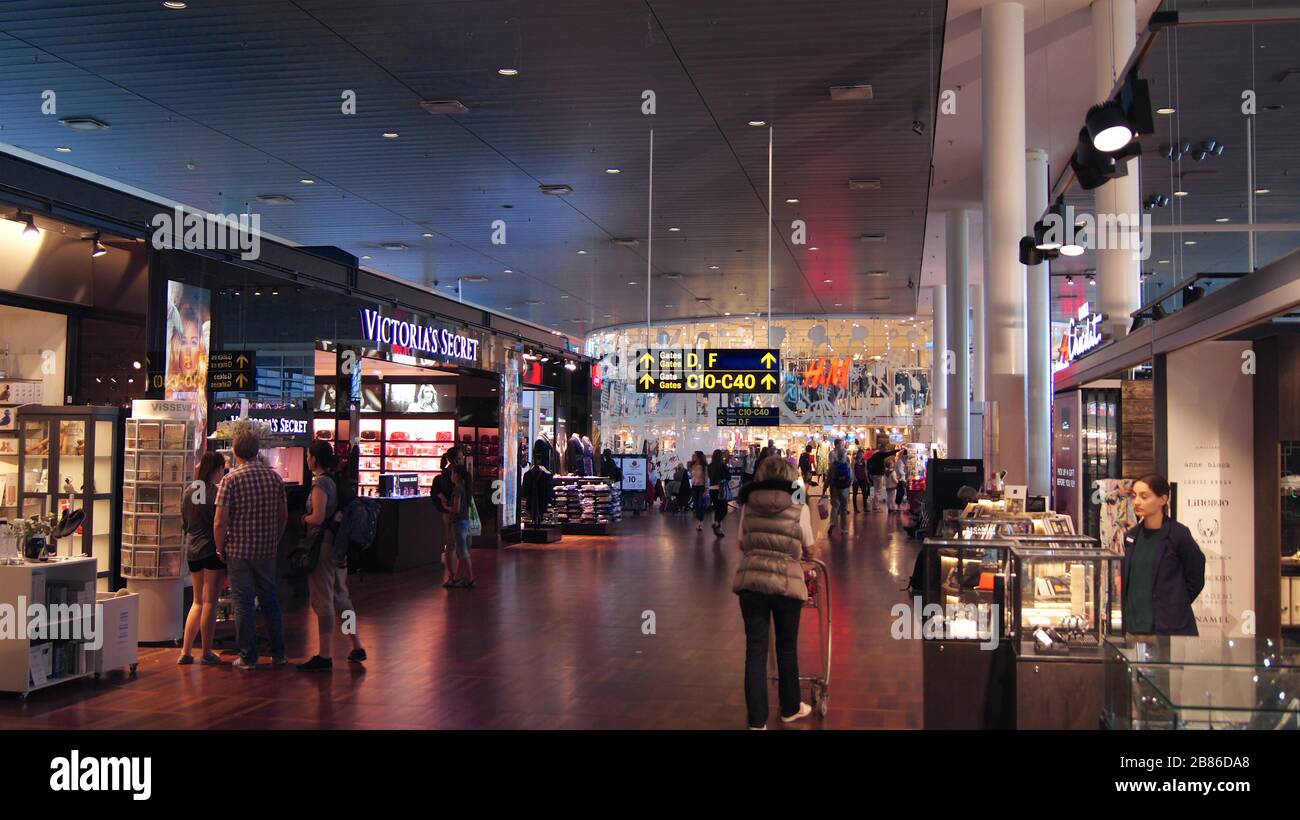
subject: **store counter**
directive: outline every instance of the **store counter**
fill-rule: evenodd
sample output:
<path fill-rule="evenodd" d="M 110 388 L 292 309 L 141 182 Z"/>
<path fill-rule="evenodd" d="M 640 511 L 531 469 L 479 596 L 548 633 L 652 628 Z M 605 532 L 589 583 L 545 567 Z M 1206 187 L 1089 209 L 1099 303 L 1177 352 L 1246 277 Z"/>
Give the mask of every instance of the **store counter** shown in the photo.
<path fill-rule="evenodd" d="M 374 544 L 368 553 L 367 568 L 388 572 L 396 572 L 427 565 L 440 563 L 445 537 L 442 516 L 437 513 L 430 495 L 399 497 L 378 497 L 380 510 L 377 522 Z"/>

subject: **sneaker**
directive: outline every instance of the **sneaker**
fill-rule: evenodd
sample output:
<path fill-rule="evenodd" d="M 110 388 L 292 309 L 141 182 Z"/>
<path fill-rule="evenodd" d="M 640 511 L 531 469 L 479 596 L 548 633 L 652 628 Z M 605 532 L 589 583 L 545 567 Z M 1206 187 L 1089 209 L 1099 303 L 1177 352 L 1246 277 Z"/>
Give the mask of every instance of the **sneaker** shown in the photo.
<path fill-rule="evenodd" d="M 297 669 L 301 671 L 311 672 L 320 671 L 328 671 L 332 669 L 332 659 L 326 659 L 316 655 L 306 662 L 297 665 Z"/>
<path fill-rule="evenodd" d="M 283 666 L 287 665 L 288 661 L 287 657 L 283 656 L 274 658 L 272 662 L 274 666 Z"/>
<path fill-rule="evenodd" d="M 755 726 L 747 727 L 751 730 L 759 730 L 763 731 L 767 730 L 767 726 Z"/>
<path fill-rule="evenodd" d="M 185 653 L 187 654 L 182 654 L 178 657 L 177 662 L 178 665 L 190 665 L 194 663 L 194 659 L 191 654 Z"/>
<path fill-rule="evenodd" d="M 364 648 L 354 650 L 348 655 L 347 659 L 349 662 L 360 663 L 367 660 L 367 654 Z"/>
<path fill-rule="evenodd" d="M 212 652 L 208 652 L 203 654 L 201 661 L 203 664 L 210 665 L 220 665 L 221 661 L 219 656 Z"/>
<path fill-rule="evenodd" d="M 788 717 L 782 716 L 781 720 L 786 723 L 793 722 L 804 718 L 811 714 L 812 708 L 807 702 L 801 702 L 798 712 Z"/>
<path fill-rule="evenodd" d="M 234 668 L 244 670 L 256 670 L 258 665 L 256 662 L 249 663 L 242 657 L 237 658 L 233 664 Z"/>

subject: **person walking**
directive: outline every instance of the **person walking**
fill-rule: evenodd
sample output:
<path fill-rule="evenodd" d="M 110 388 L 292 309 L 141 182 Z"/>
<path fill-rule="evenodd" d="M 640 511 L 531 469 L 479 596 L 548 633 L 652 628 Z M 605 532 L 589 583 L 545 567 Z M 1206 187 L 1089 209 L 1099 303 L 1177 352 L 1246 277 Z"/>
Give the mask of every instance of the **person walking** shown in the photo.
<path fill-rule="evenodd" d="M 307 465 L 312 475 L 312 485 L 302 522 L 305 528 L 321 527 L 323 532 L 319 557 L 309 577 L 309 595 L 311 607 L 316 615 L 318 638 L 318 654 L 296 667 L 302 671 L 327 671 L 332 669 L 332 637 L 337 617 L 353 619 L 353 628 L 347 631 L 352 647 L 347 661 L 360 663 L 368 657 L 355 627 L 355 613 L 347 585 L 347 550 L 346 535 L 339 534 L 339 482 L 331 473 L 335 465 L 334 453 L 328 442 L 315 441 L 307 449 Z"/>
<path fill-rule="evenodd" d="M 258 661 L 257 635 L 254 620 L 255 604 L 261 611 L 271 643 L 272 664 L 281 666 L 287 663 L 283 621 L 278 599 L 276 569 L 278 546 L 289 518 L 283 483 L 277 472 L 258 460 L 259 442 L 255 433 L 246 429 L 235 436 L 233 447 L 236 467 L 223 478 L 218 488 L 213 531 L 218 558 L 226 563 L 235 606 L 237 644 L 241 656 L 233 663 L 236 668 L 248 670 L 256 669 Z"/>
<path fill-rule="evenodd" d="M 712 528 L 717 539 L 722 539 L 725 534 L 722 528 L 723 522 L 728 512 L 729 499 L 724 492 L 724 487 L 730 488 L 730 472 L 723 451 L 719 449 L 714 449 L 707 473 L 709 493 L 714 516 Z"/>
<path fill-rule="evenodd" d="M 798 637 L 800 616 L 808 595 L 801 559 L 810 560 L 814 537 L 810 514 L 801 492 L 796 502 L 799 475 L 796 467 L 779 459 L 767 459 L 755 476 L 755 480 L 741 490 L 740 545 L 743 554 L 733 581 L 733 592 L 738 595 L 746 636 L 744 686 L 749 729 L 765 729 L 769 717 L 767 666 L 769 635 L 774 625 L 778 674 L 778 691 L 781 720 L 787 723 L 809 716 L 812 706 L 801 701 L 798 666 Z"/>
<path fill-rule="evenodd" d="M 886 487 L 885 482 L 885 461 L 892 454 L 891 450 L 882 448 L 873 453 L 867 460 L 867 471 L 872 484 L 872 496 L 870 506 L 870 511 L 878 511 L 885 502 Z"/>
<path fill-rule="evenodd" d="M 702 531 L 703 522 L 708 510 L 708 463 L 702 451 L 696 450 L 692 456 L 690 464 L 690 482 L 695 514 L 697 521 L 697 531 Z"/>
<path fill-rule="evenodd" d="M 859 510 L 858 503 L 859 494 L 862 498 L 862 508 L 864 512 L 870 502 L 870 481 L 867 471 L 867 463 L 866 454 L 863 448 L 859 447 L 855 451 L 852 463 L 853 482 L 852 493 L 853 509 L 856 514 Z"/>
<path fill-rule="evenodd" d="M 836 439 L 830 457 L 829 467 L 827 473 L 828 491 L 831 495 L 831 523 L 828 528 L 828 536 L 833 534 L 837 523 L 843 533 L 847 525 L 852 475 L 847 453 L 842 439 Z"/>
<path fill-rule="evenodd" d="M 226 566 L 217 555 L 214 533 L 217 487 L 226 473 L 226 459 L 217 452 L 205 452 L 201 458 L 194 474 L 194 482 L 186 488 L 182 506 L 182 516 L 187 549 L 187 559 L 192 579 L 193 601 L 184 625 L 182 650 L 177 662 L 184 665 L 193 663 L 192 651 L 195 637 L 201 635 L 202 663 L 210 665 L 220 664 L 220 658 L 213 651 L 217 603 L 225 582 Z"/>
<path fill-rule="evenodd" d="M 1122 619 L 1124 632 L 1138 640 L 1167 635 L 1195 636 L 1199 634 L 1192 606 L 1204 587 L 1206 559 L 1187 526 L 1168 518 L 1167 511 L 1170 499 L 1170 485 L 1162 475 L 1152 473 L 1143 476 L 1132 485 L 1134 510 L 1141 521 L 1125 533 L 1126 551 L 1121 565 Z"/>
<path fill-rule="evenodd" d="M 902 510 L 907 490 L 908 474 L 907 464 L 908 460 L 908 454 L 906 448 L 900 448 L 896 453 L 894 459 L 894 474 L 896 481 L 894 500 L 895 508 L 900 511 Z"/>
<path fill-rule="evenodd" d="M 442 457 L 441 472 L 435 479 L 431 488 L 431 496 L 437 511 L 442 515 L 444 536 L 443 565 L 445 572 L 443 587 L 447 589 L 457 585 L 453 582 L 459 577 L 458 561 L 452 525 L 452 515 L 455 509 L 453 472 L 463 463 L 463 450 L 457 445 L 448 449 Z"/>
<path fill-rule="evenodd" d="M 654 459 L 648 459 L 647 466 L 646 501 L 648 510 L 653 510 L 655 506 L 656 498 L 659 493 L 659 485 L 660 479 Z"/>
<path fill-rule="evenodd" d="M 885 488 L 887 507 L 887 512 L 896 512 L 898 508 L 896 502 L 897 478 L 895 470 L 896 466 L 896 456 L 891 456 L 885 460 Z"/>
<path fill-rule="evenodd" d="M 815 460 L 812 444 L 807 444 L 799 458 L 798 467 L 801 477 L 805 487 L 811 486 L 811 481 Z"/>

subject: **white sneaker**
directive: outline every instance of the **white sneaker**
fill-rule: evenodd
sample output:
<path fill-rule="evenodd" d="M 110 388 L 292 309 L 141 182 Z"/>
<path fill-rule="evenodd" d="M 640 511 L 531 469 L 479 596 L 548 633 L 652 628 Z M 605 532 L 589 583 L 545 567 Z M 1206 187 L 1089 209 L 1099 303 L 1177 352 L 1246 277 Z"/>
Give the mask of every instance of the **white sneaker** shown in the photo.
<path fill-rule="evenodd" d="M 256 670 L 258 665 L 255 663 L 249 663 L 241 657 L 236 659 L 233 665 L 234 668 L 244 670 Z"/>
<path fill-rule="evenodd" d="M 789 723 L 804 718 L 811 714 L 812 708 L 807 702 L 801 702 L 798 713 L 788 717 L 781 717 L 782 722 Z"/>
<path fill-rule="evenodd" d="M 760 726 L 756 727 L 752 726 L 747 728 L 749 728 L 749 730 L 763 730 L 763 731 L 767 730 L 767 726 Z"/>

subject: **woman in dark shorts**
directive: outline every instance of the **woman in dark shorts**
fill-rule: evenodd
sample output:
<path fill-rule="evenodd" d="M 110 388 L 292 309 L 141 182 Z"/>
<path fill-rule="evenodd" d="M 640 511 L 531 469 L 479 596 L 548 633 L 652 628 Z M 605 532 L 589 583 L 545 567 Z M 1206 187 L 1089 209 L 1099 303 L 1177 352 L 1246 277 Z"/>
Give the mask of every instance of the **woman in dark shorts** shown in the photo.
<path fill-rule="evenodd" d="M 224 586 L 226 565 L 217 557 L 213 528 L 216 506 L 217 486 L 226 473 L 226 461 L 220 453 L 208 452 L 202 456 L 196 469 L 193 482 L 185 488 L 182 511 L 187 546 L 186 553 L 192 578 L 193 602 L 185 622 L 182 651 L 177 664 L 193 664 L 192 649 L 196 634 L 202 634 L 202 663 L 211 665 L 220 664 L 220 659 L 212 650 L 217 602 Z"/>

